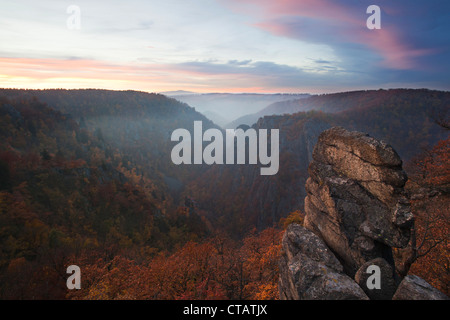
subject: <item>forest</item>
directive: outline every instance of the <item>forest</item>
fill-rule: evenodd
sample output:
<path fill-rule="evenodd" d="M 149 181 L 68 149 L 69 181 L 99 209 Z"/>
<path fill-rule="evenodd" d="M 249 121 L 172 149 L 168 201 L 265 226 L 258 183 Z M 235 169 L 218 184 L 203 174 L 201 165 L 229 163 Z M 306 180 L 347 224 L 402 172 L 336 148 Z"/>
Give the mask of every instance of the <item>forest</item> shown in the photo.
<path fill-rule="evenodd" d="M 446 294 L 450 294 L 449 228 L 450 152 L 448 109 L 450 93 L 426 90 L 385 90 L 320 96 L 320 103 L 331 106 L 351 105 L 336 111 L 312 110 L 261 117 L 252 128 L 280 129 L 280 170 L 276 176 L 259 176 L 259 167 L 247 165 L 233 166 L 176 166 L 169 157 L 174 144 L 169 137 L 176 128 L 188 128 L 192 133 L 194 121 L 202 121 L 204 128 L 222 129 L 185 103 L 161 95 L 134 91 L 82 90 L 26 90 L 0 89 L 0 299 L 248 299 L 255 300 L 278 299 L 278 262 L 283 232 L 290 223 L 303 223 L 304 184 L 308 175 L 307 168 L 316 137 L 324 129 L 335 126 L 366 132 L 391 144 L 402 157 L 409 179 L 406 186 L 416 220 L 416 251 L 410 272 L 417 274 Z M 73 264 L 78 265 L 82 273 L 82 290 L 68 290 L 66 268 Z M 312 96 L 297 103 L 319 98 Z"/>

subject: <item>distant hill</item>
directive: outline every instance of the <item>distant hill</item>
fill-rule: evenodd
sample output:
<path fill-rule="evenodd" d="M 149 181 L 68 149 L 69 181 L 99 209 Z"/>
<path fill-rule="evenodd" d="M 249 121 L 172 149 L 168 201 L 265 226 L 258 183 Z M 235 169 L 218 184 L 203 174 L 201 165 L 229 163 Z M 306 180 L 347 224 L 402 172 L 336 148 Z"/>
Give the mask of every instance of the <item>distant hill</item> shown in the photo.
<path fill-rule="evenodd" d="M 193 94 L 174 94 L 171 95 L 165 94 L 178 100 L 186 103 L 201 113 L 211 115 L 212 112 L 217 115 L 216 119 L 221 119 L 220 123 L 228 123 L 242 116 L 260 111 L 262 109 L 275 102 L 300 99 L 309 96 L 309 94 L 280 94 L 282 93 L 272 94 L 240 93 L 241 94 L 223 93 Z"/>
<path fill-rule="evenodd" d="M 241 117 L 227 124 L 225 128 L 235 128 L 241 124 L 252 125 L 256 123 L 260 117 L 274 115 L 293 114 L 299 112 L 305 112 L 313 110 L 317 111 L 321 111 L 329 113 L 336 113 L 350 109 L 371 107 L 384 102 L 392 93 L 405 95 L 413 91 L 398 89 L 400 90 L 379 90 L 357 91 L 339 93 L 316 95 L 301 99 L 274 102 L 258 112 Z M 421 92 L 420 90 L 414 92 Z"/>
<path fill-rule="evenodd" d="M 223 117 L 216 113 L 216 112 L 208 110 L 208 111 L 201 112 L 204 116 L 212 121 L 216 124 L 223 128 L 224 128 L 228 121 Z"/>
<path fill-rule="evenodd" d="M 185 95 L 200 94 L 194 92 L 182 90 L 175 90 L 177 91 L 172 91 L 160 92 L 160 94 L 170 97 L 172 97 L 180 95 Z"/>

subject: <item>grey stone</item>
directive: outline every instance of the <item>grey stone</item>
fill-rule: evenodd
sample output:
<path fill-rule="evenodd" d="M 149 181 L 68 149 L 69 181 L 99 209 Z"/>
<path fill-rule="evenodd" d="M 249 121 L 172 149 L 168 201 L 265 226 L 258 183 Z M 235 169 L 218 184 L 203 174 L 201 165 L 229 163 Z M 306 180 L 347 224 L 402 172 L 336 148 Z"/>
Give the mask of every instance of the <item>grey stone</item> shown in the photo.
<path fill-rule="evenodd" d="M 413 275 L 407 275 L 402 281 L 399 286 L 393 297 L 393 300 L 449 300 L 449 297 L 430 285 L 430 284 L 423 279 L 417 276 Z"/>
<path fill-rule="evenodd" d="M 313 152 L 313 160 L 307 169 L 310 175 L 305 186 L 307 193 L 305 200 L 305 227 L 319 235 L 330 249 L 334 252 L 342 263 L 347 274 L 353 277 L 358 269 L 366 262 L 379 257 L 392 257 L 392 247 L 403 248 L 408 245 L 413 221 L 409 203 L 405 197 L 403 187 L 407 178 L 401 167 L 402 162 L 393 148 L 383 142 L 358 132 L 351 132 L 339 127 L 324 131 L 319 137 Z"/>
<path fill-rule="evenodd" d="M 284 235 L 282 243 L 282 255 L 279 263 L 280 275 L 279 285 L 280 299 L 309 300 L 369 300 L 363 290 L 349 277 L 342 272 L 343 267 L 329 249 L 318 236 L 301 226 L 296 224 L 291 224 L 287 229 Z"/>

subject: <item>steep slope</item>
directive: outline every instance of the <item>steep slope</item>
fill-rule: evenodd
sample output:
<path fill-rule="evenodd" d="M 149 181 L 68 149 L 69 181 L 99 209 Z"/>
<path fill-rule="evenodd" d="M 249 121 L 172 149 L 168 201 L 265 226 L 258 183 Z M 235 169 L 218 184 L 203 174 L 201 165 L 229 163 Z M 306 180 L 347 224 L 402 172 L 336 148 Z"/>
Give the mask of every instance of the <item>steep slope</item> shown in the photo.
<path fill-rule="evenodd" d="M 7 299 L 15 298 L 26 299 L 62 299 L 67 292 L 61 277 L 65 272 L 65 267 L 75 260 L 79 262 L 85 259 L 108 259 L 121 253 L 130 254 L 137 258 L 148 257 L 162 250 L 168 250 L 189 240 L 201 237 L 208 231 L 200 218 L 193 212 L 188 216 L 178 213 L 169 193 L 153 179 L 125 168 L 131 162 L 124 159 L 133 155 L 124 153 L 107 142 L 100 134 L 81 127 L 71 116 L 52 109 L 34 97 L 21 96 L 12 100 L 0 95 L 0 298 Z"/>
<path fill-rule="evenodd" d="M 28 189 L 32 196 L 41 194 L 37 203 L 44 201 L 43 208 L 54 213 L 53 202 L 61 205 L 57 211 L 63 208 L 66 197 L 56 200 L 53 193 L 59 194 L 60 190 L 67 190 L 68 195 L 78 192 L 77 188 L 86 189 L 86 180 L 89 186 L 99 185 L 100 189 L 111 193 L 127 184 L 132 188 L 140 189 L 145 195 L 136 205 L 148 200 L 155 204 L 155 213 L 179 219 L 178 208 L 185 206 L 185 200 L 178 197 L 185 183 L 204 170 L 207 166 L 177 166 L 172 163 L 170 156 L 171 149 L 175 142 L 170 141 L 171 132 L 178 128 L 192 129 L 194 120 L 201 120 L 206 129 L 215 125 L 188 106 L 165 96 L 140 92 L 96 90 L 14 90 L 2 89 L 0 93 L 1 146 L 0 151 L 3 161 L 1 165 L 4 177 L 2 185 L 8 190 L 13 190 L 24 181 L 28 181 Z M 82 206 L 80 214 L 85 215 L 87 210 L 98 210 L 93 203 L 91 208 Z M 49 180 L 35 181 L 34 176 L 53 177 Z M 54 183 L 50 181 L 61 181 L 48 189 L 45 183 Z M 168 231 L 168 222 L 164 220 L 163 225 L 164 233 Z M 103 190 L 102 184 L 114 183 Z M 35 189 L 37 184 L 45 187 Z M 203 228 L 199 222 L 199 231 Z M 47 195 L 45 190 L 53 195 Z M 143 210 L 147 207 L 142 205 Z"/>
<path fill-rule="evenodd" d="M 399 89 L 385 90 L 357 91 L 310 96 L 305 99 L 297 99 L 293 100 L 276 102 L 256 113 L 246 115 L 230 123 L 225 127 L 234 128 L 242 124 L 253 125 L 260 118 L 266 116 L 275 115 L 292 114 L 300 112 L 305 112 L 314 110 L 329 113 L 337 113 L 342 111 L 366 108 L 381 107 L 389 105 L 395 106 L 401 103 L 407 105 L 418 103 L 426 104 L 433 103 L 434 94 L 438 100 L 446 93 L 436 91 Z"/>
<path fill-rule="evenodd" d="M 120 166 L 131 174 L 153 180 L 163 190 L 170 191 L 166 184 L 167 178 L 173 178 L 182 184 L 206 168 L 203 166 L 181 167 L 173 164 L 170 157 L 171 150 L 175 143 L 170 140 L 171 134 L 175 129 L 184 128 L 192 131 L 194 120 L 201 120 L 205 129 L 216 127 L 211 121 L 185 104 L 158 94 L 132 91 L 114 91 L 90 89 L 86 90 L 12 90 L 2 89 L 0 93 L 12 100 L 17 100 L 34 97 L 47 104 L 51 108 L 69 116 L 73 119 L 83 128 L 91 132 L 110 146 L 106 151 L 111 159 L 113 166 Z M 114 156 L 114 149 L 125 155 L 120 161 Z"/>

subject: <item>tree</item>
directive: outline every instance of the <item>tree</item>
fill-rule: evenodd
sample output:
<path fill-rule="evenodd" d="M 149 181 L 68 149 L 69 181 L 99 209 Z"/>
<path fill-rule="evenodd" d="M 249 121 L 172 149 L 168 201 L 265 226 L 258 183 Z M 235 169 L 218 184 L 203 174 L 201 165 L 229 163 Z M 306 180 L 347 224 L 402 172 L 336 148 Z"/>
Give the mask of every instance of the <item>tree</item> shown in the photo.
<path fill-rule="evenodd" d="M 292 212 L 285 218 L 280 219 L 280 223 L 279 223 L 283 230 L 285 230 L 290 224 L 294 223 L 298 224 L 303 225 L 304 221 L 304 215 L 300 210 L 296 210 Z"/>
<path fill-rule="evenodd" d="M 450 205 L 450 196 L 447 191 L 450 184 L 450 137 L 437 143 L 435 147 L 417 157 L 407 166 L 409 173 L 409 180 L 407 186 L 408 191 L 412 194 L 411 206 L 415 219 L 415 224 L 412 231 L 410 245 L 404 250 L 398 250 L 397 254 L 401 257 L 398 269 L 401 276 L 405 276 L 410 271 L 417 274 L 447 294 L 449 294 L 450 262 L 449 236 L 450 232 L 450 213 L 448 209 Z"/>

